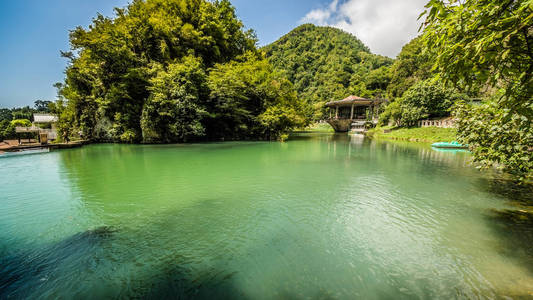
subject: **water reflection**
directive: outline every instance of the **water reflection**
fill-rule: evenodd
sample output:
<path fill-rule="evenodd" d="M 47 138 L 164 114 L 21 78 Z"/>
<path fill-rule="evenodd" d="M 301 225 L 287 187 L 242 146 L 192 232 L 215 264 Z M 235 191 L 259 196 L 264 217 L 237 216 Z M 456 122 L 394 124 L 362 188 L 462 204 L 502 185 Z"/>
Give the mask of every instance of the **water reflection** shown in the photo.
<path fill-rule="evenodd" d="M 509 198 L 524 204 L 531 192 L 491 181 L 469 165 L 469 154 L 461 152 L 438 152 L 427 146 L 393 142 L 372 141 L 356 135 L 311 134 L 294 136 L 286 143 L 225 143 L 157 146 L 97 145 L 54 153 L 56 169 L 44 169 L 40 176 L 56 179 L 52 182 L 32 176 L 34 182 L 61 183 L 72 198 L 49 194 L 49 199 L 57 198 L 81 203 L 68 210 L 70 217 L 55 225 L 57 236 L 39 245 L 28 245 L 24 251 L 15 251 L 8 243 L 0 245 L 11 249 L 0 264 L 0 296 L 37 297 L 153 298 L 227 298 L 231 299 L 324 298 L 346 299 L 351 298 L 495 298 L 499 296 L 524 296 L 531 285 L 531 223 L 519 214 L 508 215 Z M 23 211 L 33 215 L 43 198 L 30 187 L 26 190 L 4 189 L 6 209 L 0 213 L 0 223 L 11 236 L 18 235 L 20 239 L 42 239 L 38 234 L 20 234 L 18 220 L 7 215 Z M 51 226 L 54 208 L 41 223 Z M 10 184 L 24 186 L 24 176 L 12 180 Z M 75 224 L 78 234 L 65 230 Z M 25 201 L 25 207 L 15 208 L 17 201 Z M 25 172 L 14 164 L 13 171 Z M 113 228 L 94 231 L 90 228 Z"/>
<path fill-rule="evenodd" d="M 492 209 L 487 214 L 487 225 L 502 239 L 498 249 L 501 253 L 525 266 L 533 275 L 533 186 L 499 178 L 481 178 L 480 185 L 484 187 L 488 193 L 495 194 L 501 197 L 509 207 L 504 209 Z M 533 296 L 533 291 L 530 291 L 530 296 Z"/>
<path fill-rule="evenodd" d="M 490 218 L 488 223 L 492 227 L 494 231 L 498 233 L 502 239 L 500 246 L 500 251 L 511 258 L 517 260 L 529 269 L 533 273 L 533 213 L 523 210 L 494 210 L 489 216 Z"/>

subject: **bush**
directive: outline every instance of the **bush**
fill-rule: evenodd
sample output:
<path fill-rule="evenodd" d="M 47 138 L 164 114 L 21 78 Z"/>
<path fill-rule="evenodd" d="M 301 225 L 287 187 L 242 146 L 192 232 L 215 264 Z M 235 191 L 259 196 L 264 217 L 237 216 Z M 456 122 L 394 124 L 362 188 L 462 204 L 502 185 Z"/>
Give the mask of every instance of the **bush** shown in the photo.
<path fill-rule="evenodd" d="M 388 105 L 380 119 L 380 124 L 387 125 L 390 121 L 394 122 L 396 126 L 402 126 L 407 127 L 416 125 L 418 120 L 430 118 L 449 116 L 451 108 L 455 102 L 467 97 L 458 93 L 453 89 L 449 89 L 438 83 L 427 80 L 418 83 L 408 89 L 400 99 Z"/>
<path fill-rule="evenodd" d="M 31 127 L 32 124 L 30 120 L 26 119 L 16 119 L 11 121 L 11 125 L 15 127 Z"/>
<path fill-rule="evenodd" d="M 0 121 L 0 140 L 4 140 L 9 138 L 11 128 L 14 129 L 14 127 L 12 127 L 9 120 L 4 120 Z"/>
<path fill-rule="evenodd" d="M 470 148 L 474 155 L 475 160 L 484 167 L 496 165 L 502 166 L 509 172 L 524 178 L 533 177 L 533 133 L 532 120 L 525 117 L 508 109 L 501 108 L 497 103 L 493 102 L 479 106 L 475 106 L 464 104 L 458 104 L 454 114 L 458 119 L 458 131 L 459 141 L 463 143 L 469 144 Z"/>

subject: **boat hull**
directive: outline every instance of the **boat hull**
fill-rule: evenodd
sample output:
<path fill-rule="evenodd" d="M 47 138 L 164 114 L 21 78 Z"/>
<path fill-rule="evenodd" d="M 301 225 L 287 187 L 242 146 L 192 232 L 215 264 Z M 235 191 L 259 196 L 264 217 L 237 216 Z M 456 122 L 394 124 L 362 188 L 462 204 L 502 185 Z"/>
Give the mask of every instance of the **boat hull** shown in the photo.
<path fill-rule="evenodd" d="M 432 144 L 432 147 L 436 148 L 449 149 L 467 149 L 469 148 L 468 145 L 465 145 L 455 142 L 450 143 L 446 142 L 438 142 L 440 143 L 436 143 Z"/>

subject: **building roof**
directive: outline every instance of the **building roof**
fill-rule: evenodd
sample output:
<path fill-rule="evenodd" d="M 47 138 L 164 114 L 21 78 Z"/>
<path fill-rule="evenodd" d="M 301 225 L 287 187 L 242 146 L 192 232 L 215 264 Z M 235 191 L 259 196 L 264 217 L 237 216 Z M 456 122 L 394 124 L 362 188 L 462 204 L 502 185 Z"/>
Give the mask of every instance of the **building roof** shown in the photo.
<path fill-rule="evenodd" d="M 34 123 L 54 123 L 58 121 L 58 117 L 56 115 L 50 114 L 37 114 L 37 113 L 33 115 L 34 119 Z"/>
<path fill-rule="evenodd" d="M 326 103 L 326 107 L 343 107 L 355 105 L 364 106 L 369 106 L 386 102 L 389 102 L 385 99 L 368 99 L 352 95 L 342 100 L 336 101 L 334 101 Z"/>

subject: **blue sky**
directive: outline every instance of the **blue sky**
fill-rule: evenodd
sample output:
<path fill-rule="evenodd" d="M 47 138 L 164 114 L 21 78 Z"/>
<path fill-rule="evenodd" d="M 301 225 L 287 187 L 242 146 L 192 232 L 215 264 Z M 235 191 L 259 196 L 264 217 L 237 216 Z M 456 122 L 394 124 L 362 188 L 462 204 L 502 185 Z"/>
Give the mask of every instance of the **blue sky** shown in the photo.
<path fill-rule="evenodd" d="M 79 25 L 86 27 L 98 12 L 107 16 L 113 16 L 113 7 L 124 7 L 128 0 L 0 0 L 0 107 L 9 107 L 32 105 L 36 99 L 53 100 L 56 93 L 52 85 L 63 80 L 66 60 L 60 57 L 59 50 L 69 50 L 68 39 L 68 31 Z M 415 10 L 414 15 L 419 13 L 414 7 L 418 9 L 423 0 L 321 0 L 232 0 L 238 15 L 247 27 L 257 31 L 261 46 L 270 43 L 304 22 L 338 27 L 357 35 L 375 52 L 393 57 L 398 53 L 404 43 L 414 36 L 412 28 L 419 26 L 406 24 L 401 18 L 412 17 L 401 13 L 402 8 L 408 11 Z M 398 34 L 388 34 L 393 29 L 403 30 Z M 403 3 L 398 8 L 390 5 L 395 3 Z M 409 28 L 399 28 L 398 23 Z M 387 12 L 396 16 L 391 18 Z M 365 15 L 370 16 L 365 22 Z"/>
<path fill-rule="evenodd" d="M 39 99 L 54 100 L 56 92 L 52 85 L 56 82 L 62 81 L 66 64 L 66 60 L 60 57 L 59 50 L 69 50 L 68 39 L 68 31 L 79 25 L 87 26 L 98 11 L 107 17 L 113 14 L 113 7 L 122 7 L 128 4 L 126 0 L 0 0 L 0 107 L 10 107 L 26 105 L 32 105 L 35 100 Z M 318 0 L 295 0 L 285 1 L 281 0 L 267 1 L 235 0 L 231 2 L 236 6 L 238 15 L 244 22 L 247 27 L 255 29 L 262 44 L 270 43 L 296 26 L 308 11 L 322 7 L 321 2 L 329 2 Z"/>

